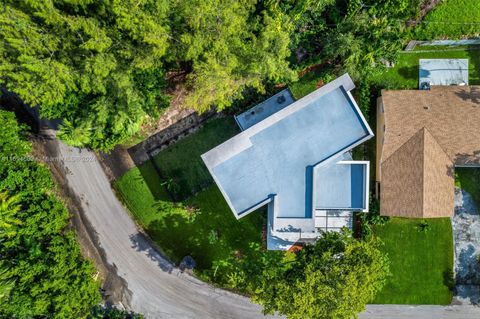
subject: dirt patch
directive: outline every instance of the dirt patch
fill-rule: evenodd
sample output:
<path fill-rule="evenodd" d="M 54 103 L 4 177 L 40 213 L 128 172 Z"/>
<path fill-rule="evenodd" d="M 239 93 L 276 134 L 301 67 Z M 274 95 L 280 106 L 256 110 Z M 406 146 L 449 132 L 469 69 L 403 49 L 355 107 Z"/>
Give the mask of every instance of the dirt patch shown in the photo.
<path fill-rule="evenodd" d="M 119 178 L 124 175 L 127 171 L 136 166 L 129 153 L 127 148 L 120 146 L 116 146 L 113 151 L 109 153 L 105 153 L 101 152 L 97 153 L 97 157 L 110 182 L 112 183 Z"/>

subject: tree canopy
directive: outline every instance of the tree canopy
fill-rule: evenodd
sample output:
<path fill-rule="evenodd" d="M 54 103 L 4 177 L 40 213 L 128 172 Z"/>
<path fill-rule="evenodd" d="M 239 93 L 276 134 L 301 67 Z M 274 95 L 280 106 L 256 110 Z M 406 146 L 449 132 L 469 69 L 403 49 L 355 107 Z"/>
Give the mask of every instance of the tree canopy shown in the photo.
<path fill-rule="evenodd" d="M 156 116 L 168 102 L 162 91 L 164 76 L 161 58 L 165 55 L 168 45 L 169 28 L 167 23 L 168 1 L 93 1 L 87 0 L 65 1 L 46 0 L 36 1 L 16 1 L 2 0 L 0 8 L 0 81 L 10 90 L 16 93 L 27 103 L 33 106 L 40 105 L 41 114 L 48 118 L 59 118 L 65 120 L 60 136 L 72 145 L 88 145 L 94 148 L 107 150 L 137 132 L 145 116 Z"/>
<path fill-rule="evenodd" d="M 323 53 L 326 57 L 341 60 L 342 68 L 356 79 L 363 79 L 374 70 L 382 70 L 377 67 L 385 61 L 395 61 L 405 35 L 409 31 L 405 23 L 410 19 L 415 18 L 419 11 L 420 0 L 371 0 L 367 1 L 351 0 L 345 8 L 346 12 L 335 21 L 335 25 L 324 39 Z"/>
<path fill-rule="evenodd" d="M 350 319 L 358 314 L 383 286 L 388 275 L 388 261 L 378 248 L 380 244 L 376 239 L 372 238 L 364 241 L 355 239 L 347 232 L 342 233 L 328 232 L 322 235 L 314 245 L 308 245 L 296 255 L 292 253 L 286 254 L 282 261 L 274 267 L 264 268 L 262 276 L 252 298 L 256 302 L 262 305 L 266 313 L 272 313 L 277 312 L 292 319 Z"/>
<path fill-rule="evenodd" d="M 295 75 L 288 63 L 291 22 L 275 1 L 237 0 L 221 1 L 217 0 L 187 1 L 175 0 L 109 1 L 77 0 L 73 1 L 53 0 L 29 1 L 0 0 L 0 52 L 3 58 L 0 62 L 0 83 L 19 95 L 27 104 L 40 106 L 41 115 L 50 119 L 59 118 L 64 121 L 58 137 L 75 146 L 89 146 L 95 149 L 109 150 L 139 131 L 144 120 L 149 117 L 156 118 L 169 103 L 165 90 L 165 73 L 180 71 L 188 73 L 188 91 L 185 106 L 204 111 L 215 105 L 219 110 L 232 104 L 233 100 L 241 97 L 242 91 L 248 87 L 263 91 L 265 81 L 281 81 L 294 79 Z"/>
<path fill-rule="evenodd" d="M 13 113 L 0 110 L 0 122 L 2 126 L 0 133 L 0 317 L 13 318 L 81 318 L 87 315 L 91 307 L 100 301 L 99 286 L 93 279 L 94 271 L 93 265 L 82 258 L 75 236 L 68 228 L 69 213 L 55 194 L 55 187 L 47 168 L 34 162 L 28 156 L 32 146 L 22 136 L 22 129 L 17 123 Z"/>
<path fill-rule="evenodd" d="M 200 0 L 188 1 L 176 0 L 174 4 L 173 12 L 177 17 L 172 24 L 178 42 L 172 42 L 173 51 L 180 60 L 191 64 L 193 70 L 188 77 L 188 83 L 191 89 L 186 99 L 186 105 L 204 111 L 214 105 L 220 110 L 231 105 L 234 99 L 240 98 L 244 89 L 248 87 L 254 88 L 261 92 L 264 90 L 264 81 L 268 80 L 276 82 L 295 79 L 295 74 L 289 67 L 287 58 L 290 54 L 289 45 L 289 38 L 292 27 L 290 20 L 274 1 L 238 0 Z"/>

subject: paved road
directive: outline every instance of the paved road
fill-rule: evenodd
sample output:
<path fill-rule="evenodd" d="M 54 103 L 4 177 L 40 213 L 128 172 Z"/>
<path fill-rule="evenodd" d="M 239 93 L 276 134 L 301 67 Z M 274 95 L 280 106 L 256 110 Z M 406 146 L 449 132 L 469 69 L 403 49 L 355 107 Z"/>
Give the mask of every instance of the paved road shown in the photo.
<path fill-rule="evenodd" d="M 124 208 L 114 194 L 107 178 L 94 154 L 88 151 L 72 148 L 58 142 L 58 156 L 64 159 L 64 164 L 67 174 L 66 178 L 70 188 L 74 190 L 81 201 L 82 208 L 88 220 L 97 233 L 99 244 L 104 251 L 108 263 L 116 266 L 118 274 L 127 283 L 130 296 L 130 305 L 133 310 L 145 314 L 147 318 L 173 318 L 177 319 L 228 318 L 267 318 L 261 314 L 260 307 L 251 303 L 247 298 L 233 294 L 223 290 L 217 289 L 179 271 L 157 253 L 144 238 Z"/>
<path fill-rule="evenodd" d="M 399 305 L 368 305 L 366 311 L 359 315 L 359 319 L 480 319 L 480 308 L 473 306 L 435 306 L 423 305 L 419 306 Z"/>

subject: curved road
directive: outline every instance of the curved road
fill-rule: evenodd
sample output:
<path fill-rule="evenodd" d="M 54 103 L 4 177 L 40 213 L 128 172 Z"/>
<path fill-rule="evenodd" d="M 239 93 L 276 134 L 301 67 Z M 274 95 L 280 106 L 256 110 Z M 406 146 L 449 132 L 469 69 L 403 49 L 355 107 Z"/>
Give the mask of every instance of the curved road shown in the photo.
<path fill-rule="evenodd" d="M 94 153 L 67 146 L 62 143 L 58 142 L 58 157 L 62 159 L 69 187 L 73 190 L 81 201 L 82 210 L 89 222 L 96 232 L 98 243 L 105 253 L 106 261 L 116 267 L 118 276 L 122 277 L 127 284 L 130 296 L 130 308 L 137 312 L 142 313 L 148 318 L 183 318 L 187 319 L 216 318 L 266 318 L 261 312 L 261 308 L 253 304 L 246 298 L 211 286 L 187 274 L 182 273 L 154 250 L 138 229 L 125 209 L 116 197 L 105 174 Z"/>
<path fill-rule="evenodd" d="M 253 304 L 246 298 L 211 286 L 179 271 L 153 249 L 134 223 L 125 209 L 116 197 L 104 172 L 94 153 L 67 146 L 57 140 L 53 140 L 59 157 L 65 169 L 68 185 L 80 201 L 84 215 L 96 233 L 97 244 L 103 249 L 106 261 L 117 269 L 117 274 L 126 282 L 129 308 L 137 312 L 142 313 L 148 318 L 203 319 L 242 319 L 273 318 L 262 316 L 260 307 Z M 360 319 L 432 319 L 436 318 L 455 319 L 467 319 L 480 318 L 480 308 L 473 306 L 424 306 L 368 305 L 366 311 L 360 314 Z M 51 130 L 48 135 L 53 135 Z"/>

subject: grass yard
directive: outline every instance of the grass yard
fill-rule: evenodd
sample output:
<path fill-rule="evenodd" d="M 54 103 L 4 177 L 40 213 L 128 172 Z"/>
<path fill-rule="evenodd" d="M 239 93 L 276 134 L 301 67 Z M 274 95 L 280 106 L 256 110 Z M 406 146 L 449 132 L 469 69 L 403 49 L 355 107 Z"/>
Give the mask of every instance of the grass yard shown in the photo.
<path fill-rule="evenodd" d="M 473 168 L 467 167 L 456 167 L 455 170 L 455 184 L 462 189 L 469 193 L 473 198 L 477 204 L 477 207 L 480 207 L 480 168 L 472 167 Z"/>
<path fill-rule="evenodd" d="M 243 253 L 249 249 L 250 243 L 261 243 L 262 228 L 266 220 L 266 210 L 258 210 L 238 221 L 232 213 L 216 185 L 212 183 L 211 177 L 200 159 L 202 153 L 219 144 L 237 132 L 236 125 L 232 119 L 221 118 L 212 120 L 206 123 L 203 128 L 158 154 L 155 159 L 165 176 L 159 177 L 151 161 L 129 171 L 115 183 L 115 189 L 138 223 L 158 246 L 176 263 L 189 254 L 197 262 L 197 274 L 204 279 L 212 281 L 212 265 L 216 262 L 223 260 L 235 253 Z M 180 187 L 181 194 L 185 199 L 182 207 L 172 202 L 162 178 L 172 178 Z"/>
<path fill-rule="evenodd" d="M 192 212 L 191 216 L 188 210 L 180 209 L 175 209 L 174 204 L 169 201 L 151 164 L 148 163 L 140 168 L 133 168 L 118 180 L 115 186 L 122 198 L 137 221 L 153 240 L 176 264 L 185 256 L 190 255 L 195 259 L 199 271 L 209 270 L 215 260 L 224 259 L 235 251 L 245 251 L 251 242 L 261 243 L 261 232 L 265 216 L 260 212 L 255 212 L 237 221 L 218 189 L 214 184 L 186 202 L 187 206 L 196 208 L 199 213 Z M 151 182 L 156 182 L 157 188 L 153 188 L 147 184 Z M 144 180 L 147 176 L 149 181 Z"/>
<path fill-rule="evenodd" d="M 452 292 L 449 287 L 453 284 L 452 272 L 453 266 L 453 243 L 451 223 L 450 218 L 430 219 L 425 219 L 429 226 L 427 231 L 420 231 L 419 226 L 422 220 L 416 219 L 391 218 L 385 226 L 377 226 L 374 231 L 376 236 L 380 237 L 385 244 L 384 249 L 390 260 L 390 269 L 392 274 L 383 290 L 377 295 L 373 303 L 380 304 L 434 304 L 445 305 L 450 303 L 452 298 Z"/>
<path fill-rule="evenodd" d="M 180 199 L 185 199 L 204 188 L 213 182 L 212 178 L 200 157 L 201 153 L 202 154 L 238 133 L 239 131 L 232 116 L 227 118 L 218 118 L 210 120 L 197 132 L 185 138 L 169 147 L 155 156 L 154 159 L 162 174 L 165 179 L 172 179 L 173 185 L 171 191 Z"/>
<path fill-rule="evenodd" d="M 462 50 L 448 49 L 448 48 L 436 50 L 429 52 L 418 52 L 414 51 L 408 52 L 402 52 L 399 56 L 398 60 L 394 67 L 372 77 L 371 80 L 375 85 L 381 88 L 392 89 L 418 89 L 419 63 L 419 59 L 426 58 L 469 58 L 469 84 L 474 85 L 480 84 L 480 72 L 478 71 L 480 68 L 480 47 L 478 46 Z"/>
<path fill-rule="evenodd" d="M 251 242 L 261 243 L 261 232 L 265 217 L 261 212 L 255 212 L 237 222 L 217 187 L 213 185 L 190 199 L 184 204 L 195 209 L 191 210 L 176 207 L 168 198 L 151 164 L 147 163 L 141 167 L 132 169 L 119 179 L 114 186 L 139 224 L 173 261 L 178 263 L 184 256 L 191 255 L 196 261 L 199 272 L 210 269 L 214 261 L 224 259 L 235 251 L 245 251 Z M 158 186 L 154 189 L 149 183 L 154 183 Z"/>
<path fill-rule="evenodd" d="M 429 40 L 434 39 L 445 38 L 458 39 L 458 38 L 478 36 L 480 33 L 480 1 L 476 0 L 446 0 L 427 15 L 424 20 L 421 27 L 417 28 L 417 34 L 420 39 Z"/>
<path fill-rule="evenodd" d="M 115 189 L 117 193 L 134 216 L 136 221 L 145 229 L 150 223 L 158 217 L 159 211 L 157 203 L 164 201 L 168 202 L 170 199 L 166 191 L 165 187 L 161 186 L 161 181 L 156 172 L 151 162 L 147 162 L 141 166 L 131 169 L 115 182 Z"/>

